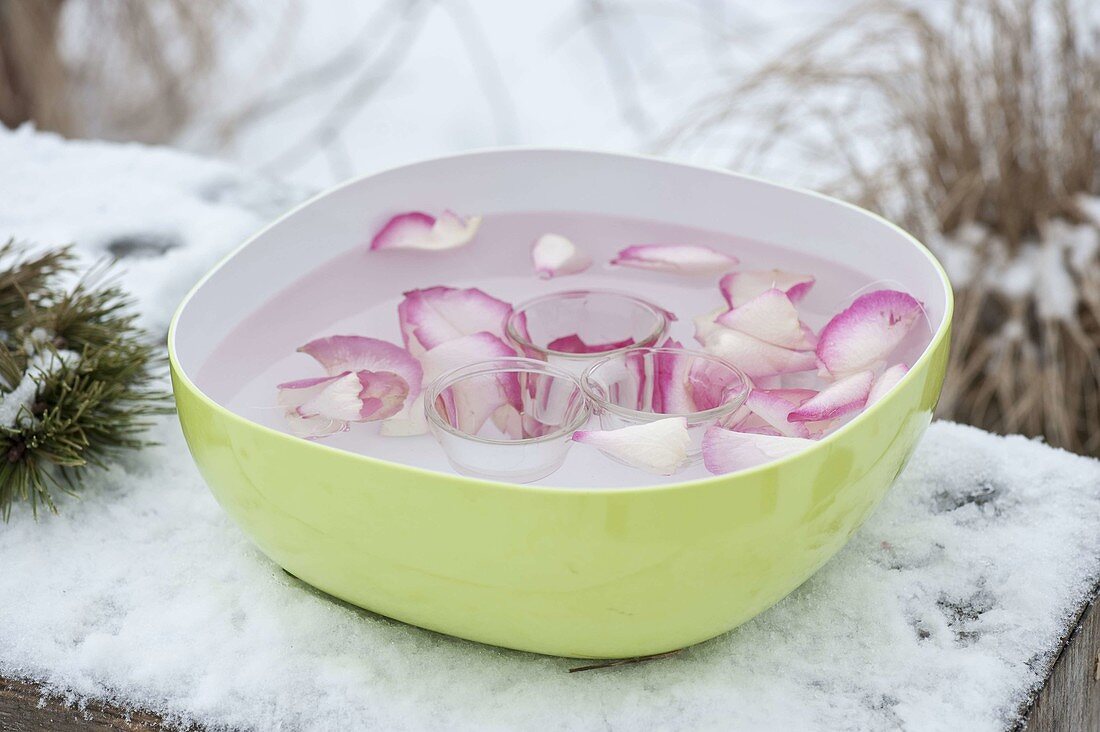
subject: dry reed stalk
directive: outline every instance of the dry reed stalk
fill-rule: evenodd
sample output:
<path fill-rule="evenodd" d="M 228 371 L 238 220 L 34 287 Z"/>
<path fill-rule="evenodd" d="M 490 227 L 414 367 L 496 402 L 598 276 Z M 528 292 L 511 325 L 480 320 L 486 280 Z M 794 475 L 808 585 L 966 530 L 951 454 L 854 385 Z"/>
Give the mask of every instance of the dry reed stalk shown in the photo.
<path fill-rule="evenodd" d="M 947 261 L 957 296 L 952 361 L 938 413 L 993 430 L 1044 436 L 1050 443 L 1085 453 L 1100 454 L 1100 213 L 1085 211 L 1081 197 L 1100 193 L 1100 8 L 1086 0 L 960 0 L 931 9 L 894 0 L 876 0 L 837 20 L 746 79 L 735 81 L 700 103 L 663 143 L 669 145 L 696 143 L 740 118 L 765 122 L 763 133 L 730 162 L 740 167 L 758 162 L 781 140 L 794 140 L 841 174 L 824 184 L 837 194 L 894 218 L 923 238 Z"/>
<path fill-rule="evenodd" d="M 0 122 L 11 128 L 32 120 L 38 127 L 67 135 L 151 142 L 169 141 L 192 120 L 204 101 L 200 91 L 217 62 L 217 34 L 225 30 L 225 19 L 236 12 L 234 2 L 219 0 L 0 0 Z M 75 29 L 67 39 L 65 28 Z"/>

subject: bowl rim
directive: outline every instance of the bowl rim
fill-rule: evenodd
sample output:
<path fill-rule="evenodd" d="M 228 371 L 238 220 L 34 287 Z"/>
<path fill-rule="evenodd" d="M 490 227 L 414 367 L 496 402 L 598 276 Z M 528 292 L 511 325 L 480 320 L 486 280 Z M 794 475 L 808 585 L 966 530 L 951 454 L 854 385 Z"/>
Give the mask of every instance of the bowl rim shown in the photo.
<path fill-rule="evenodd" d="M 446 160 L 519 154 L 576 154 L 613 159 L 637 160 L 659 165 L 713 173 L 801 194 L 855 211 L 884 225 L 900 235 L 926 257 L 940 277 L 945 297 L 943 318 L 923 351 L 894 388 L 911 381 L 930 361 L 948 338 L 954 311 L 954 293 L 944 267 L 922 242 L 895 223 L 867 209 L 816 191 L 788 185 L 710 165 L 690 164 L 647 154 L 621 152 L 579 147 L 560 147 L 536 145 L 480 148 L 446 155 L 421 158 L 373 171 L 330 186 L 291 208 L 255 232 L 221 258 L 188 291 L 175 310 L 169 325 L 167 343 L 170 370 L 179 384 L 220 417 L 247 428 L 261 431 L 276 440 L 303 449 L 311 449 L 361 463 L 365 466 L 402 470 L 427 480 L 446 480 L 493 490 L 527 491 L 577 497 L 597 495 L 666 492 L 687 488 L 717 488 L 733 480 L 747 479 L 795 461 L 803 460 L 826 449 L 857 425 L 885 407 L 889 397 L 879 400 L 853 419 L 805 449 L 779 459 L 741 471 L 690 480 L 640 486 L 608 487 L 604 486 L 576 487 L 514 483 L 447 473 L 371 457 L 314 441 L 305 440 L 247 419 L 215 401 L 194 383 L 180 364 L 176 348 L 175 337 L 180 318 L 194 296 L 216 272 L 267 232 L 322 198 L 362 180 L 406 168 Z"/>

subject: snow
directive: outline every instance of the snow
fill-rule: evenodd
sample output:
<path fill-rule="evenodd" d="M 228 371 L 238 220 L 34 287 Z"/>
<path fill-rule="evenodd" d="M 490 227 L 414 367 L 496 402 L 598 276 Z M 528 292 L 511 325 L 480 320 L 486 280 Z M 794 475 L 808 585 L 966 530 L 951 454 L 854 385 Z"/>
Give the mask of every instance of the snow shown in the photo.
<path fill-rule="evenodd" d="M 52 339 L 52 334 L 41 328 L 34 328 L 25 341 L 24 348 L 28 356 L 25 370 L 20 380 L 12 386 L 4 384 L 0 389 L 0 428 L 11 428 L 28 424 L 33 418 L 31 411 L 40 385 L 52 375 L 66 366 L 75 366 L 80 359 L 80 354 L 65 349 L 41 349 L 40 345 Z"/>
<path fill-rule="evenodd" d="M 933 425 L 897 484 L 845 549 L 790 597 L 735 631 L 661 661 L 577 674 L 565 673 L 578 662 L 496 649 L 423 631 L 325 598 L 287 575 L 263 556 L 223 514 L 201 481 L 172 417 L 161 419 L 149 437 L 162 443 L 92 476 L 79 498 L 59 496 L 60 515 L 34 521 L 24 506 L 0 530 L 0 674 L 37 679 L 68 699 L 105 698 L 156 710 L 177 720 L 248 729 L 475 729 L 682 728 L 879 729 L 883 728 L 996 730 L 1011 724 L 1045 674 L 1059 640 L 1100 579 L 1100 463 L 1017 437 L 1004 438 L 943 422 Z M 134 290 L 148 326 L 162 329 L 178 299 L 207 268 L 253 230 L 304 194 L 225 165 L 162 149 L 69 142 L 24 130 L 0 135 L 0 230 L 44 243 L 74 241 L 87 262 L 122 240 L 147 244 L 127 256 L 124 283 Z"/>
<path fill-rule="evenodd" d="M 116 254 L 126 258 L 126 272 L 122 284 L 142 302 L 142 326 L 163 335 L 175 305 L 198 279 L 221 257 L 269 221 L 309 194 L 305 189 L 276 184 L 227 164 L 208 161 L 197 163 L 194 157 L 174 151 L 135 144 L 73 143 L 26 128 L 0 134 L 0 160 L 4 161 L 0 184 L 0 216 L 2 236 L 53 246 L 76 242 L 84 266 Z"/>

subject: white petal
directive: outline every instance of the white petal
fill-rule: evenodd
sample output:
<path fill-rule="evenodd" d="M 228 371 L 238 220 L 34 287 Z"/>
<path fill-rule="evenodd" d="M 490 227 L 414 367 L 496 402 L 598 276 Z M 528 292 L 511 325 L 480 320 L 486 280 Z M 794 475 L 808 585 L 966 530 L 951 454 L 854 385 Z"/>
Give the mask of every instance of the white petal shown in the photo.
<path fill-rule="evenodd" d="M 550 233 L 542 236 L 535 242 L 531 252 L 535 271 L 540 277 L 549 278 L 578 273 L 587 269 L 592 263 L 592 258 L 578 249 L 572 241 L 560 235 Z"/>
<path fill-rule="evenodd" d="M 630 466 L 660 475 L 671 475 L 685 463 L 691 442 L 685 417 L 673 417 L 644 424 L 603 431 L 576 431 L 573 436 L 574 441 L 595 447 L 611 457 Z"/>

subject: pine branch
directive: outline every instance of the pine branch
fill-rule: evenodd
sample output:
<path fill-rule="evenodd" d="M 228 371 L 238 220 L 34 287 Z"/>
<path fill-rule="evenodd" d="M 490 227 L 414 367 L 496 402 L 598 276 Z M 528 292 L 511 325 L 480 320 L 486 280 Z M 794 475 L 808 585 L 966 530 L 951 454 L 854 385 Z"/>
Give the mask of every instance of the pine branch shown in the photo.
<path fill-rule="evenodd" d="M 0 250 L 0 262 L 10 260 L 0 274 L 0 318 L 6 338 L 0 345 L 0 432 L 0 512 L 7 521 L 15 501 L 28 502 L 36 516 L 40 504 L 55 512 L 54 491 L 76 493 L 87 466 L 103 467 L 121 452 L 150 444 L 143 438 L 153 416 L 170 411 L 169 397 L 155 386 L 165 361 L 137 326 L 131 298 L 108 277 L 108 268 L 97 268 L 67 290 L 57 282 L 73 270 L 71 253 L 66 248 L 36 257 L 27 257 L 25 248 L 10 243 Z"/>

